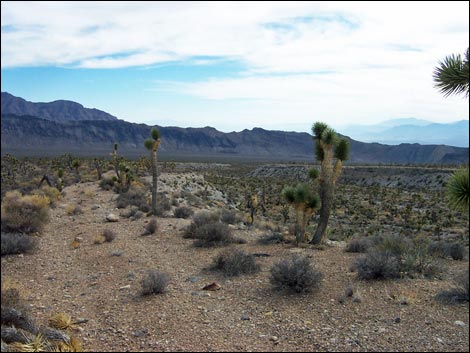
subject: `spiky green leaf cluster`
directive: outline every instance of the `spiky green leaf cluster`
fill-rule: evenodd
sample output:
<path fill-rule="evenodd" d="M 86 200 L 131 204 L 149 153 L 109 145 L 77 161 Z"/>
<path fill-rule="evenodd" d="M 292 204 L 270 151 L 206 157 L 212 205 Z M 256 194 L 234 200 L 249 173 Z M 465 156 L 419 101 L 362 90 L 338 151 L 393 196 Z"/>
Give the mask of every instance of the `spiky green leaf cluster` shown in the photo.
<path fill-rule="evenodd" d="M 350 148 L 349 143 L 346 138 L 341 138 L 336 146 L 335 153 L 335 158 L 336 158 L 342 161 L 349 159 L 349 154 Z"/>
<path fill-rule="evenodd" d="M 282 190 L 282 195 L 286 201 L 290 204 L 292 204 L 296 207 L 307 209 L 316 209 L 319 207 L 320 201 L 317 195 L 313 194 L 308 185 L 304 183 L 300 183 L 295 187 L 290 186 L 286 187 Z"/>
<path fill-rule="evenodd" d="M 467 98 L 469 95 L 469 50 L 468 47 L 463 61 L 460 54 L 447 56 L 444 61 L 439 63 L 439 66 L 435 68 L 433 76 L 435 82 L 435 86 L 443 93 L 445 97 L 454 94 L 464 94 Z"/>
<path fill-rule="evenodd" d="M 469 168 L 464 168 L 455 172 L 450 178 L 447 184 L 447 195 L 449 199 L 449 205 L 453 208 L 457 210 L 464 211 L 468 211 L 469 207 Z"/>
<path fill-rule="evenodd" d="M 318 169 L 314 168 L 310 168 L 312 169 L 309 169 L 308 174 L 309 178 L 313 180 L 317 179 L 319 175 L 319 173 Z"/>
<path fill-rule="evenodd" d="M 154 127 L 151 130 L 151 136 L 155 141 L 159 140 L 160 136 L 160 133 L 158 129 Z"/>
<path fill-rule="evenodd" d="M 321 122 L 317 122 L 313 124 L 312 128 L 312 132 L 314 136 L 315 139 L 321 139 L 324 130 L 328 129 L 328 125 L 325 123 Z"/>
<path fill-rule="evenodd" d="M 153 140 L 149 138 L 150 139 L 146 139 L 144 142 L 144 145 L 146 149 L 151 150 L 152 150 L 153 146 Z"/>

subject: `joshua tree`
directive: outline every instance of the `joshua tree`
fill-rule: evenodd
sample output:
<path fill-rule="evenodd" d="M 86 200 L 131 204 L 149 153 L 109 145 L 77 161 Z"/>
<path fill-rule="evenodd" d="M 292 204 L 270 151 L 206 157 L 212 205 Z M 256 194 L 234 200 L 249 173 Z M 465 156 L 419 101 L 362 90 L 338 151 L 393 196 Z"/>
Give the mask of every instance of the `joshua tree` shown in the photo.
<path fill-rule="evenodd" d="M 151 138 L 145 140 L 144 144 L 147 149 L 151 151 L 152 174 L 152 178 L 153 182 L 152 187 L 152 213 L 155 217 L 157 214 L 156 198 L 157 196 L 157 154 L 158 148 L 160 144 L 160 133 L 157 128 L 153 127 L 151 130 Z"/>
<path fill-rule="evenodd" d="M 453 173 L 448 182 L 446 187 L 447 191 L 447 195 L 449 199 L 449 204 L 453 209 L 465 212 L 469 210 L 469 171 L 468 166 L 467 168 L 463 168 Z"/>
<path fill-rule="evenodd" d="M 469 50 L 468 47 L 463 61 L 460 54 L 447 56 L 444 60 L 444 62 L 440 62 L 440 66 L 435 69 L 433 77 L 437 87 L 445 97 L 455 94 L 464 94 L 467 99 L 469 95 Z M 460 170 L 454 173 L 449 180 L 447 186 L 447 194 L 449 198 L 449 205 L 456 210 L 468 211 L 469 205 L 469 171 L 468 167 Z"/>
<path fill-rule="evenodd" d="M 295 229 L 296 243 L 298 244 L 306 240 L 306 236 L 305 231 L 308 221 L 314 212 L 318 209 L 320 201 L 317 195 L 313 194 L 311 190 L 307 184 L 302 183 L 294 187 L 287 187 L 282 190 L 282 194 L 285 200 L 294 207 L 296 214 L 296 224 Z"/>
<path fill-rule="evenodd" d="M 334 193 L 336 182 L 341 173 L 343 161 L 349 159 L 349 142 L 344 138 L 338 139 L 335 131 L 326 124 L 321 122 L 316 122 L 312 127 L 313 137 L 315 144 L 317 160 L 321 161 L 321 170 L 319 180 L 319 188 L 321 203 L 320 215 L 317 228 L 311 242 L 314 244 L 319 244 L 325 236 L 329 218 L 333 204 Z"/>
<path fill-rule="evenodd" d="M 469 50 L 468 47 L 463 61 L 460 54 L 447 56 L 444 61 L 439 63 L 439 67 L 436 67 L 433 76 L 435 82 L 435 86 L 443 93 L 445 97 L 455 94 L 464 94 L 468 99 L 469 93 Z"/>

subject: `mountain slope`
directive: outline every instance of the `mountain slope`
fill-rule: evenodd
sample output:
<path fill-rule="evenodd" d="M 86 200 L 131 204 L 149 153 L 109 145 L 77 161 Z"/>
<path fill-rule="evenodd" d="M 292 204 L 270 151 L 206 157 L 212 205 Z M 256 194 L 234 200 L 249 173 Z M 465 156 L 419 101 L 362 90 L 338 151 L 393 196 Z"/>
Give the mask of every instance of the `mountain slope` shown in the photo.
<path fill-rule="evenodd" d="M 117 141 L 120 155 L 139 156 L 148 154 L 143 145 L 143 141 L 149 136 L 150 126 L 143 124 L 135 124 L 120 120 L 110 121 L 73 121 L 61 123 L 31 116 L 21 116 L 2 114 L 1 135 L 2 154 L 10 152 L 25 155 L 58 155 L 67 152 L 83 155 L 108 155 L 112 152 L 113 144 Z M 160 157 L 183 156 L 197 158 L 209 157 L 216 158 L 234 158 L 247 160 L 290 161 L 296 160 L 313 161 L 314 144 L 311 136 L 306 133 L 271 131 L 258 128 L 229 133 L 224 133 L 210 127 L 199 128 L 158 127 L 161 133 L 162 142 L 159 152 Z M 363 143 L 349 139 L 351 146 L 351 162 L 366 163 L 468 163 L 468 148 L 461 148 L 439 145 L 402 144 L 397 146 L 384 145 L 376 143 Z"/>
<path fill-rule="evenodd" d="M 72 101 L 60 100 L 48 103 L 35 103 L 27 101 L 22 98 L 14 96 L 6 92 L 1 92 L 1 113 L 5 114 L 26 115 L 38 117 L 49 120 L 60 122 L 75 120 L 103 120 L 110 121 L 117 120 L 117 118 L 107 113 L 97 109 L 84 108 L 81 104 Z"/>

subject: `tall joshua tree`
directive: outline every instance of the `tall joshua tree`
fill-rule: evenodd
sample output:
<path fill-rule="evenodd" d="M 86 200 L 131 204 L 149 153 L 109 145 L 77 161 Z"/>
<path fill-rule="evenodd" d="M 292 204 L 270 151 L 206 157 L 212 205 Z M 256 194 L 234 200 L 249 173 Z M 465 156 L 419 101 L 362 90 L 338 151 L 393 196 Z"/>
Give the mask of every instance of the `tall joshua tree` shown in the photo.
<path fill-rule="evenodd" d="M 160 143 L 160 133 L 157 128 L 153 127 L 151 130 L 151 138 L 146 139 L 144 143 L 145 147 L 151 152 L 152 176 L 153 183 L 152 184 L 152 213 L 155 217 L 157 214 L 157 205 L 156 201 L 157 193 L 157 154 Z"/>
<path fill-rule="evenodd" d="M 314 244 L 319 244 L 325 236 L 329 218 L 333 204 L 334 193 L 336 182 L 341 173 L 343 162 L 349 158 L 349 142 L 344 138 L 339 139 L 335 131 L 326 124 L 322 122 L 316 122 L 312 127 L 313 138 L 315 142 L 316 159 L 321 162 L 321 170 L 319 178 L 319 191 L 321 202 L 320 215 L 317 228 L 311 242 Z"/>

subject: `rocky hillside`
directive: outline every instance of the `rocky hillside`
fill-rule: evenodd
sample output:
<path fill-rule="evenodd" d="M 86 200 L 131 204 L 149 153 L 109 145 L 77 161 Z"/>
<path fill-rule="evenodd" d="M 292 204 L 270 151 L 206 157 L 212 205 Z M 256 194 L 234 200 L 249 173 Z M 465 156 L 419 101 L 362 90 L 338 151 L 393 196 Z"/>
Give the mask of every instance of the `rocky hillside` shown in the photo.
<path fill-rule="evenodd" d="M 85 108 L 80 104 L 72 101 L 60 100 L 48 103 L 35 103 L 27 101 L 22 98 L 14 96 L 6 92 L 1 92 L 1 114 L 28 115 L 59 122 L 90 120 L 103 120 L 110 121 L 117 120 L 117 118 L 101 110 Z"/>

